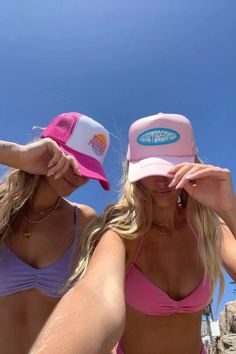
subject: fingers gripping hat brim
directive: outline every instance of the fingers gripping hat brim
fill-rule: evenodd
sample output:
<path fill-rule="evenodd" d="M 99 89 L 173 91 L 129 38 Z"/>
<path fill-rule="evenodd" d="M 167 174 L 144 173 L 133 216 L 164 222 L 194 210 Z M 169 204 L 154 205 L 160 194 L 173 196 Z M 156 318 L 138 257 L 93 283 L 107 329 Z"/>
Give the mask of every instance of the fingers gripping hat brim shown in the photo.
<path fill-rule="evenodd" d="M 104 171 L 101 165 L 97 160 L 93 158 L 73 150 L 66 146 L 60 146 L 63 151 L 64 151 L 75 158 L 78 164 L 81 176 L 86 178 L 98 180 L 103 188 L 106 190 L 110 190 L 110 185 L 107 179 Z"/>
<path fill-rule="evenodd" d="M 185 162 L 190 162 L 190 163 L 194 162 L 194 156 L 187 156 L 185 157 L 163 157 L 165 158 L 157 157 L 152 157 L 148 158 L 135 162 L 129 162 L 128 178 L 130 182 L 134 182 L 146 177 L 153 176 L 169 176 L 168 172 L 170 168 L 178 164 Z"/>

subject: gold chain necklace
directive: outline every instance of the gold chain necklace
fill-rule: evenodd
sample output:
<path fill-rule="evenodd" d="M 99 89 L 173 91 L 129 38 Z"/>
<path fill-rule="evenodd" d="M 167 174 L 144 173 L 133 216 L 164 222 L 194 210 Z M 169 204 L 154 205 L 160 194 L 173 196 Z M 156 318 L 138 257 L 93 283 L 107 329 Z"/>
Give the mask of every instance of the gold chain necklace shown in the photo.
<path fill-rule="evenodd" d="M 55 206 L 60 198 L 61 197 L 59 197 L 56 203 L 53 205 L 47 208 L 43 209 L 35 209 L 32 205 L 30 200 L 29 203 L 30 208 L 34 213 L 42 215 L 50 212 L 55 208 Z"/>
<path fill-rule="evenodd" d="M 61 197 L 59 197 L 57 201 L 54 206 L 53 206 L 49 208 L 49 213 L 45 216 L 42 217 L 42 218 L 34 220 L 25 215 L 25 214 L 23 211 L 23 209 L 21 209 L 21 212 L 23 216 L 28 222 L 30 224 L 35 224 L 40 223 L 46 220 L 58 207 L 60 203 L 61 199 Z M 29 239 L 32 235 L 32 226 L 27 226 L 25 229 L 23 237 L 26 239 Z M 42 214 L 42 211 L 38 213 L 41 214 Z"/>
<path fill-rule="evenodd" d="M 152 225 L 154 227 L 162 234 L 164 235 L 168 235 L 172 233 L 173 229 L 168 229 L 166 225 L 164 224 L 159 223 L 155 222 L 153 222 Z M 160 228 L 164 228 L 163 227 L 167 230 L 166 231 L 162 231 L 164 230 Z"/>

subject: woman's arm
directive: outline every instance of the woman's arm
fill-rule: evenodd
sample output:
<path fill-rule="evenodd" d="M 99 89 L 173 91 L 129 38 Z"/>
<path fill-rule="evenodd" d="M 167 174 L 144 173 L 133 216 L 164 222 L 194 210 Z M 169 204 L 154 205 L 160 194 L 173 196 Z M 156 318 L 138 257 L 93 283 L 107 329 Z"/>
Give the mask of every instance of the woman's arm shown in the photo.
<path fill-rule="evenodd" d="M 232 220 L 230 215 L 229 215 L 227 224 L 228 225 L 222 224 L 223 236 L 223 241 L 222 248 L 221 252 L 222 262 L 227 272 L 232 278 L 236 283 L 236 228 L 236 207 L 235 210 L 233 214 L 232 215 Z"/>
<path fill-rule="evenodd" d="M 233 188 L 230 170 L 211 165 L 197 164 L 191 164 L 185 163 L 171 168 L 169 172 L 173 174 L 173 180 L 171 184 L 177 188 L 184 188 L 191 196 L 204 205 L 213 210 L 218 214 L 223 221 L 222 226 L 223 236 L 222 255 L 222 262 L 230 275 L 236 282 L 236 197 Z M 190 183 L 191 179 L 195 181 L 195 184 Z"/>
<path fill-rule="evenodd" d="M 19 160 L 20 155 L 21 147 L 20 145 L 15 143 L 3 141 L 0 141 L 0 163 L 6 165 L 10 167 L 17 167 L 17 163 Z"/>
<path fill-rule="evenodd" d="M 227 212 L 222 212 L 221 215 L 222 218 L 228 227 L 231 231 L 234 236 L 235 240 L 236 238 L 236 196 L 234 196 L 234 200 L 235 199 L 231 209 L 227 210 Z"/>
<path fill-rule="evenodd" d="M 43 329 L 31 351 L 30 354 L 99 354 L 106 354 L 111 352 L 121 336 L 124 327 L 125 319 L 124 283 L 125 269 L 125 248 L 124 244 L 118 235 L 111 231 L 107 231 L 102 237 L 95 250 L 90 263 L 85 277 L 61 299 L 56 308 Z"/>
<path fill-rule="evenodd" d="M 18 144 L 12 142 L 0 141 L 0 164 L 2 164 L 25 171 L 32 174 L 53 175 L 57 178 L 64 174 L 71 165 L 75 173 L 79 175 L 79 168 L 74 158 L 74 157 L 65 154 L 60 148 L 56 142 L 49 138 L 41 139 L 26 145 L 22 145 Z"/>

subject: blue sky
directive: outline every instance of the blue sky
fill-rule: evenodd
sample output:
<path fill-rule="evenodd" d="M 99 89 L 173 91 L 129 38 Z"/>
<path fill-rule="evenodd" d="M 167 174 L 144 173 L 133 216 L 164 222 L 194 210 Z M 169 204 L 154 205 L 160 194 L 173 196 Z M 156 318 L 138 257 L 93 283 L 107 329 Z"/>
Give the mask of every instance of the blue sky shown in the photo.
<path fill-rule="evenodd" d="M 32 1 L 28 0 L 0 2 L 0 99 L 1 139 L 13 140 L 24 144 L 32 138 L 31 127 L 36 124 L 44 126 L 59 112 L 77 111 L 84 113 L 98 120 L 108 128 L 112 135 L 111 148 L 105 163 L 105 167 L 112 186 L 112 192 L 105 193 L 96 182 L 91 182 L 85 187 L 75 193 L 70 199 L 93 206 L 98 212 L 102 211 L 105 205 L 116 200 L 121 169 L 120 160 L 126 153 L 128 126 L 138 118 L 160 112 L 180 113 L 189 117 L 193 124 L 200 155 L 206 162 L 231 168 L 235 187 L 236 173 L 235 161 L 236 101 L 236 47 L 235 43 L 236 29 L 235 15 L 236 11 L 236 0 L 128 0 L 62 0 Z M 235 296 L 232 292 L 233 286 L 227 284 L 222 304 Z M 230 282 L 227 276 L 226 283 Z"/>

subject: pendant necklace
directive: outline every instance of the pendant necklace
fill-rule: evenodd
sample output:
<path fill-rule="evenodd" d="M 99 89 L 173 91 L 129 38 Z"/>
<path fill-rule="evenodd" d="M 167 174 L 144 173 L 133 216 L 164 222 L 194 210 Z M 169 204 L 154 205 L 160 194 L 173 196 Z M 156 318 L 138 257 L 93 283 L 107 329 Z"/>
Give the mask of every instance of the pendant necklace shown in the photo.
<path fill-rule="evenodd" d="M 28 222 L 28 226 L 25 229 L 23 236 L 25 239 L 29 239 L 32 235 L 32 226 L 29 225 L 30 224 L 37 224 L 42 222 L 46 220 L 58 207 L 60 203 L 61 199 L 61 197 L 59 197 L 56 203 L 51 207 L 46 209 L 48 211 L 47 215 L 35 220 L 36 219 L 32 219 L 25 215 L 25 214 L 23 211 L 23 209 L 21 209 L 21 212 L 24 218 Z M 35 212 L 42 215 L 43 213 L 44 215 L 46 211 L 40 210 L 42 211 L 37 211 L 32 208 Z"/>

